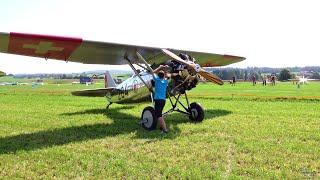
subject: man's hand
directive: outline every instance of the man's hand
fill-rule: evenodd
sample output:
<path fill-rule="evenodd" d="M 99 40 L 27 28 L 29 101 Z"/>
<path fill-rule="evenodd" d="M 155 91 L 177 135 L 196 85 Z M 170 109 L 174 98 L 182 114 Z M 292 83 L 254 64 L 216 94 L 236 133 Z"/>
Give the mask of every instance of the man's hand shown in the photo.
<path fill-rule="evenodd" d="M 159 67 L 154 70 L 153 73 L 157 73 L 161 70 L 165 69 L 169 67 L 168 65 L 159 65 Z"/>
<path fill-rule="evenodd" d="M 161 69 L 165 69 L 169 67 L 168 65 L 160 65 L 159 68 Z"/>

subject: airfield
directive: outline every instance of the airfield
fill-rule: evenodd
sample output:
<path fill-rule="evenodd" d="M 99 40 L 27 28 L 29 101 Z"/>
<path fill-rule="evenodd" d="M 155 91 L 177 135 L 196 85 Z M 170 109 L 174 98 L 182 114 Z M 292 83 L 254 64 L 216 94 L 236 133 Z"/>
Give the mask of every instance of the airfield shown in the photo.
<path fill-rule="evenodd" d="M 315 82 L 298 87 L 290 82 L 279 83 L 275 86 L 269 86 L 263 87 L 260 83 L 253 87 L 251 83 L 237 83 L 234 87 L 229 84 L 222 86 L 212 85 L 208 83 L 200 85 L 189 93 L 189 101 L 197 101 L 205 107 L 206 117 L 202 123 L 192 123 L 185 117 L 179 114 L 173 114 L 165 117 L 170 131 L 167 136 L 161 136 L 159 130 L 149 132 L 137 125 L 143 108 L 151 103 L 127 105 L 112 105 L 109 110 L 105 110 L 106 102 L 104 98 L 75 97 L 70 94 L 71 91 L 88 88 L 88 86 L 63 82 L 55 82 L 34 87 L 30 85 L 12 86 L 0 86 L 0 176 L 8 179 L 17 178 L 33 179 L 38 178 L 79 178 L 83 179 L 128 178 L 136 179 L 185 178 L 191 179 L 214 178 L 257 178 L 261 179 L 280 178 L 298 179 L 305 178 L 320 178 L 320 83 Z M 103 87 L 103 83 L 89 86 L 89 89 Z"/>

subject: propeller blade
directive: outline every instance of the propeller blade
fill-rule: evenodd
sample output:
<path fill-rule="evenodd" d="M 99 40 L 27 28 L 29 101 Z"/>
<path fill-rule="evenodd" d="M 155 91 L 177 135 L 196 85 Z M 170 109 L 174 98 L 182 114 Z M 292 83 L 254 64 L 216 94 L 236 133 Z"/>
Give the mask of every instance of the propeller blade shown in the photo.
<path fill-rule="evenodd" d="M 223 85 L 223 81 L 217 76 L 208 72 L 203 69 L 198 65 L 198 69 L 196 65 L 197 64 L 186 62 L 186 61 L 182 59 L 178 56 L 170 51 L 166 49 L 162 49 L 163 52 L 172 58 L 181 63 L 186 65 L 190 68 L 192 68 L 192 69 L 203 77 L 207 80 L 211 82 L 215 83 L 219 85 Z"/>
<path fill-rule="evenodd" d="M 178 56 L 172 52 L 166 49 L 162 49 L 163 52 L 167 55 L 179 62 L 183 64 L 188 66 L 189 67 L 193 68 L 195 71 L 195 67 L 194 64 L 191 64 L 182 59 Z"/>
<path fill-rule="evenodd" d="M 201 69 L 198 73 L 207 80 L 214 83 L 219 85 L 223 85 L 224 84 L 222 80 L 217 76 L 208 72 L 203 69 Z"/>

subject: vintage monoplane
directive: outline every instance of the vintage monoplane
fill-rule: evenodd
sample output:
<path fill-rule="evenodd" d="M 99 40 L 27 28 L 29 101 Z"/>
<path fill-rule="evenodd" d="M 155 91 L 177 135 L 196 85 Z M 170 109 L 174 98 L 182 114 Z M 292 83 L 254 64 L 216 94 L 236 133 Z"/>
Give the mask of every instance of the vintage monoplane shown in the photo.
<path fill-rule="evenodd" d="M 308 84 L 310 80 L 311 81 L 320 81 L 317 79 L 310 79 L 306 77 L 303 75 L 301 76 L 297 76 L 293 79 L 287 79 L 290 81 L 294 83 L 295 84 L 301 85 Z"/>
<path fill-rule="evenodd" d="M 193 121 L 201 122 L 204 118 L 204 111 L 201 105 L 195 102 L 189 103 L 186 91 L 190 90 L 198 84 L 200 77 L 215 84 L 222 85 L 223 81 L 217 76 L 206 71 L 201 67 L 216 67 L 223 66 L 242 61 L 244 57 L 180 50 L 130 45 L 102 42 L 87 41 L 80 38 L 63 37 L 43 35 L 16 33 L 0 33 L 0 52 L 5 53 L 29 56 L 42 58 L 76 62 L 87 64 L 97 64 L 120 65 L 128 64 L 132 68 L 134 75 L 117 86 L 113 81 L 109 74 L 106 80 L 107 87 L 100 89 L 87 90 L 72 92 L 73 95 L 84 96 L 97 96 L 106 97 L 109 103 L 107 107 L 114 103 L 135 103 L 145 101 L 153 101 L 152 95 L 153 89 L 152 90 L 153 69 L 162 64 L 168 65 L 167 72 L 177 74 L 173 77 L 168 89 L 168 98 L 172 106 L 164 115 L 174 112 L 178 112 L 186 115 Z M 155 111 L 153 106 L 149 106 L 143 109 L 141 117 L 141 125 L 148 130 L 152 130 L 156 128 L 157 122 L 155 115 Z M 179 99 L 184 96 L 185 100 L 185 104 Z"/>

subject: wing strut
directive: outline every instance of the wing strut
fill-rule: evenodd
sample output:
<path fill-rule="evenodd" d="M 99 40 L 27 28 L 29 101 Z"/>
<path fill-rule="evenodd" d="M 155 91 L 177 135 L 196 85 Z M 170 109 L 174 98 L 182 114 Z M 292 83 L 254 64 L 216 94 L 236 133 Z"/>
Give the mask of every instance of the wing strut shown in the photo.
<path fill-rule="evenodd" d="M 146 66 L 147 68 L 145 69 L 149 70 L 153 77 L 154 79 L 155 77 L 153 71 L 153 70 L 149 65 L 147 62 L 139 52 L 136 52 L 136 54 L 139 60 L 143 62 Z"/>
<path fill-rule="evenodd" d="M 138 72 L 137 70 L 133 65 L 130 59 L 126 56 L 124 57 L 126 61 L 127 60 L 129 65 L 134 72 L 138 77 L 145 85 L 149 90 L 152 94 L 153 92 L 153 90 L 151 86 L 145 82 Z M 148 64 L 145 65 L 148 66 Z"/>

